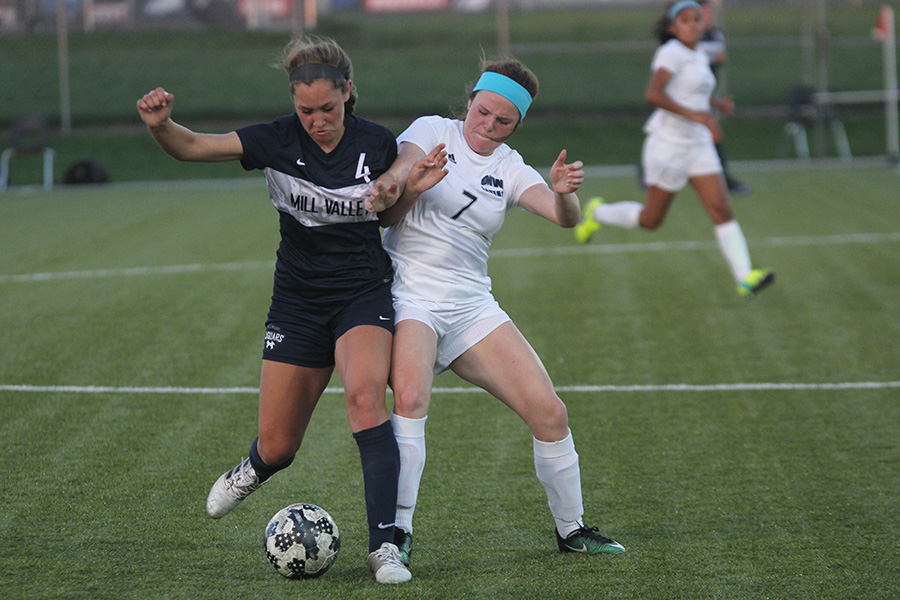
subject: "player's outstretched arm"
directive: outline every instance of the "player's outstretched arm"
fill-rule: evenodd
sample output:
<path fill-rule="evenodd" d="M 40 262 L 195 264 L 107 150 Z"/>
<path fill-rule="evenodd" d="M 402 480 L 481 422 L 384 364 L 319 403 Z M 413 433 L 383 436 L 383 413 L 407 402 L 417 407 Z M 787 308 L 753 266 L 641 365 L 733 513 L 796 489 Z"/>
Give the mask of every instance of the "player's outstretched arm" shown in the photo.
<path fill-rule="evenodd" d="M 529 211 L 545 218 L 562 227 L 572 227 L 577 223 L 580 216 L 580 207 L 578 198 L 575 192 L 579 189 L 584 179 L 583 163 L 579 160 L 569 164 L 564 163 L 568 152 L 564 148 L 551 167 L 550 174 L 552 188 L 544 184 L 534 185 L 523 192 L 519 199 L 519 205 Z"/>
<path fill-rule="evenodd" d="M 137 101 L 138 112 L 155 141 L 167 154 L 181 161 L 202 162 L 215 162 L 239 159 L 244 154 L 239 136 L 234 132 L 223 134 L 209 134 L 197 133 L 172 121 L 171 116 L 174 105 L 174 95 L 160 87 L 150 91 Z"/>

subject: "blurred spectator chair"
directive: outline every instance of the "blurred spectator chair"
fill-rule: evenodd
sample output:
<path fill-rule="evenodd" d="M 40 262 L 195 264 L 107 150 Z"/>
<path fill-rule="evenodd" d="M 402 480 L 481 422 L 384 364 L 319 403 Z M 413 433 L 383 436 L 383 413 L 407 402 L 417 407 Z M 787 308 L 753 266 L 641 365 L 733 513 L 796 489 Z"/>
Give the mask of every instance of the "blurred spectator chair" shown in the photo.
<path fill-rule="evenodd" d="M 0 155 L 0 191 L 4 191 L 8 188 L 10 159 L 14 156 L 24 154 L 43 154 L 43 189 L 51 189 L 53 185 L 53 167 L 55 152 L 49 145 L 49 134 L 44 116 L 36 114 L 31 114 L 18 117 L 13 120 L 11 127 L 10 145 Z"/>
<path fill-rule="evenodd" d="M 799 86 L 791 89 L 789 96 L 788 122 L 785 127 L 786 134 L 792 139 L 797 156 L 806 160 L 810 158 L 807 130 L 816 123 L 817 118 L 821 117 L 823 125 L 831 131 L 836 149 L 839 156 L 844 159 L 852 158 L 848 140 L 844 126 L 831 108 L 830 104 L 817 105 L 815 101 L 815 90 L 810 86 Z"/>
<path fill-rule="evenodd" d="M 104 165 L 99 161 L 88 159 L 83 159 L 72 163 L 63 173 L 63 184 L 96 184 L 107 183 L 109 180 L 109 175 Z"/>

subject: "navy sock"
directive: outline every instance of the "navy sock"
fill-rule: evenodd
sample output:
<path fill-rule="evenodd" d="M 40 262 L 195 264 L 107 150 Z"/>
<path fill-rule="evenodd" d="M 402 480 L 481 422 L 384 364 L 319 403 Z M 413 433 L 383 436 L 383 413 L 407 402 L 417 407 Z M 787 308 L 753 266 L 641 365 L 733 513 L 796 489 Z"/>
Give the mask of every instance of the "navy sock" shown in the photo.
<path fill-rule="evenodd" d="M 254 470 L 259 478 L 261 484 L 277 472 L 289 466 L 295 460 L 293 455 L 287 460 L 280 464 L 275 466 L 271 466 L 265 463 L 261 458 L 258 452 L 258 437 L 252 442 L 250 450 L 249 458 Z"/>
<path fill-rule="evenodd" d="M 359 448 L 363 473 L 369 534 L 369 552 L 375 551 L 385 542 L 393 542 L 400 460 L 399 450 L 390 420 L 382 424 L 353 434 Z"/>

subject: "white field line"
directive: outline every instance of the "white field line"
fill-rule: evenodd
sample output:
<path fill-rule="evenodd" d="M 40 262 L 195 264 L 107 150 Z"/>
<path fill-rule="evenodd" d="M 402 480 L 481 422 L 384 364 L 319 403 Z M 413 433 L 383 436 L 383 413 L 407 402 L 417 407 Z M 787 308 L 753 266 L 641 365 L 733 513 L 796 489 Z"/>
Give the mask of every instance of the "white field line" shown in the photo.
<path fill-rule="evenodd" d="M 713 249 L 719 247 L 713 239 L 703 241 L 658 242 L 627 244 L 601 244 L 594 246 L 559 246 L 544 248 L 524 248 L 495 250 L 490 253 L 491 258 L 509 258 L 574 255 L 579 254 L 612 254 L 646 252 L 665 252 L 681 250 Z M 752 246 L 802 246 L 887 243 L 900 242 L 900 232 L 884 233 L 839 234 L 828 236 L 803 236 L 756 239 L 752 240 Z"/>
<path fill-rule="evenodd" d="M 883 155 L 859 156 L 848 159 L 831 157 L 804 159 L 797 158 L 746 160 L 729 160 L 730 168 L 740 172 L 773 172 L 848 169 L 896 168 L 891 157 Z M 56 185 L 49 194 L 62 193 L 74 190 L 81 190 L 89 192 L 94 189 L 101 190 L 177 191 L 184 190 L 207 190 L 213 187 L 245 188 L 256 189 L 264 194 L 266 189 L 264 177 L 260 176 L 210 179 L 154 181 L 133 181 L 98 184 Z M 620 164 L 585 165 L 584 170 L 587 177 L 634 177 L 637 172 L 637 165 L 633 163 Z M 11 186 L 5 191 L 6 195 L 28 196 L 48 193 L 41 184 Z M 549 178 L 550 166 L 539 167 L 535 167 L 545 178 Z"/>
<path fill-rule="evenodd" d="M 232 271 L 267 268 L 274 269 L 274 261 L 254 261 L 248 262 L 174 265 L 169 266 L 137 267 L 80 271 L 38 273 L 15 275 L 0 275 L 0 283 L 11 282 L 35 282 L 53 280 L 78 279 L 89 279 L 122 276 L 134 276 L 180 274 L 215 271 Z"/>
<path fill-rule="evenodd" d="M 700 385 L 684 384 L 652 385 L 630 385 L 620 386 L 612 385 L 560 386 L 555 388 L 557 392 L 582 393 L 613 393 L 630 392 L 637 393 L 660 392 L 724 392 L 747 391 L 808 391 L 831 390 L 855 390 L 900 388 L 900 380 L 879 382 L 794 383 L 745 383 Z M 0 385 L 0 391 L 29 393 L 148 394 L 170 395 L 233 394 L 258 394 L 258 388 L 248 387 L 231 387 L 217 388 L 195 387 L 132 387 L 110 386 L 48 386 L 26 385 Z M 433 388 L 433 393 L 437 395 L 450 394 L 483 394 L 487 393 L 479 388 L 471 387 Z M 334 394 L 343 394 L 343 389 L 339 387 L 329 387 L 324 392 Z"/>
<path fill-rule="evenodd" d="M 231 271 L 274 268 L 274 261 L 250 261 L 244 262 L 137 267 L 80 271 L 38 273 L 10 275 L 0 275 L 0 283 L 19 283 L 74 279 L 89 279 L 123 276 L 166 275 L 219 271 Z M 701 241 L 659 242 L 624 244 L 601 244 L 590 246 L 561 246 L 542 248 L 521 248 L 493 250 L 490 258 L 552 257 L 591 254 L 610 254 L 707 249 L 718 248 L 714 240 Z M 900 232 L 868 233 L 766 238 L 752 240 L 752 246 L 775 246 L 780 247 L 855 244 L 871 244 L 900 242 Z"/>

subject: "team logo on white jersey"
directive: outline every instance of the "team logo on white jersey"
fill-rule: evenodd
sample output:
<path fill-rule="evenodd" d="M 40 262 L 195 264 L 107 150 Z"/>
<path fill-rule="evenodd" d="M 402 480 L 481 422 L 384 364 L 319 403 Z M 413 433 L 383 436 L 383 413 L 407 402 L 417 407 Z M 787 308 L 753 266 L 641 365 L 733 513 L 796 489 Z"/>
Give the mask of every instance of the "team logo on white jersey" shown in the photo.
<path fill-rule="evenodd" d="M 503 197 L 503 180 L 492 176 L 493 175 L 485 175 L 481 181 L 481 189 L 498 197 Z"/>

